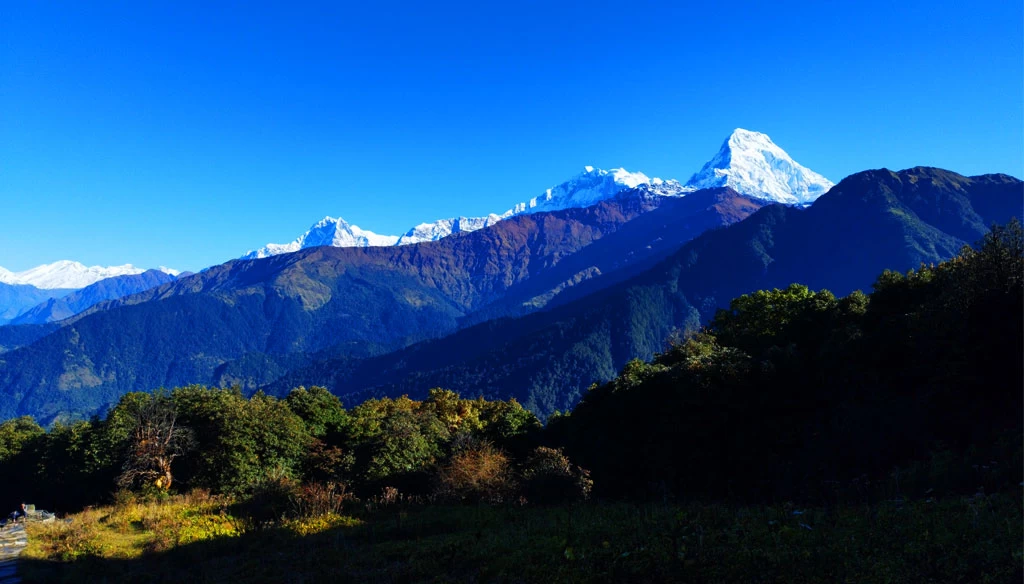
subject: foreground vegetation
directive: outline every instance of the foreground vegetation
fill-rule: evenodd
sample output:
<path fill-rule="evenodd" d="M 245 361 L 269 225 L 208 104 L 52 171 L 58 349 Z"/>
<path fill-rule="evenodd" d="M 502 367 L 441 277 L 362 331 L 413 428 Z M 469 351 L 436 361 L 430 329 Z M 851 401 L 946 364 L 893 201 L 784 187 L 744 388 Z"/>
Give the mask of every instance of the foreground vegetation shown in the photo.
<path fill-rule="evenodd" d="M 35 527 L 24 573 L 43 581 L 60 577 L 141 580 L 143 574 L 201 579 L 403 581 L 442 580 L 511 581 L 1020 581 L 1024 560 L 1021 505 L 1024 396 L 1024 235 L 1015 221 L 948 262 L 902 274 L 885 272 L 870 295 L 855 293 L 843 298 L 798 285 L 738 297 L 701 332 L 684 336 L 649 363 L 633 361 L 610 383 L 594 386 L 571 413 L 553 416 L 546 426 L 514 400 L 466 399 L 449 390 L 433 389 L 422 402 L 402 397 L 369 400 L 348 410 L 325 388 L 296 388 L 284 399 L 197 386 L 123 396 L 104 418 L 44 429 L 27 417 L 0 423 L 0 500 L 26 500 L 60 511 L 107 503 L 72 516 L 72 522 Z"/>
<path fill-rule="evenodd" d="M 34 525 L 21 572 L 26 581 L 191 582 L 255 581 L 278 582 L 409 582 L 413 581 L 552 582 L 1008 582 L 1021 580 L 1021 508 L 1020 497 L 990 496 L 830 507 L 635 504 L 583 504 L 565 507 L 420 505 L 398 501 L 350 504 L 341 515 L 321 520 L 293 520 L 262 530 L 231 514 L 231 505 L 220 499 L 191 494 L 148 505 L 129 501 L 76 514 L 70 524 Z"/>

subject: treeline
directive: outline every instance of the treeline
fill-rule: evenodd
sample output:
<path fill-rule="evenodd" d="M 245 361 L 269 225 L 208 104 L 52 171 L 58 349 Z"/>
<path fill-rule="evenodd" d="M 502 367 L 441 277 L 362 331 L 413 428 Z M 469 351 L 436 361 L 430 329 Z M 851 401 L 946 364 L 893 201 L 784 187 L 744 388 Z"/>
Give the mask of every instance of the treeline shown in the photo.
<path fill-rule="evenodd" d="M 1022 389 L 1024 385 L 1024 237 L 1016 220 L 949 261 L 904 273 L 883 272 L 870 295 L 857 292 L 843 298 L 799 285 L 740 296 L 700 333 L 679 339 L 651 362 L 632 361 L 614 381 L 592 387 L 572 413 L 553 416 L 545 427 L 516 401 L 468 400 L 449 390 L 433 389 L 426 400 L 375 398 L 349 409 L 324 388 L 296 388 L 284 399 L 197 386 L 124 396 L 105 418 L 42 429 L 28 417 L 0 423 L 0 502 L 27 499 L 62 510 L 99 502 L 120 488 L 160 493 L 197 488 L 259 499 L 260 495 L 287 484 L 339 485 L 363 498 L 395 492 L 428 500 L 555 503 L 586 498 L 591 490 L 604 497 L 835 501 L 856 498 L 892 498 L 1007 490 L 1022 480 Z"/>
<path fill-rule="evenodd" d="M 578 463 L 592 470 L 597 492 L 618 496 L 688 495 L 697 497 L 830 501 L 862 497 L 907 497 L 1015 488 L 1022 480 L 1022 389 L 1024 385 L 1024 267 L 1020 223 L 995 228 L 974 248 L 966 247 L 952 260 L 906 273 L 884 272 L 869 295 L 857 292 L 843 298 L 798 285 L 741 296 L 717 314 L 705 331 L 679 342 L 649 363 L 634 361 L 612 382 L 591 389 L 570 415 L 551 420 L 547 431 Z"/>
<path fill-rule="evenodd" d="M 189 386 L 166 392 L 126 394 L 106 417 L 68 425 L 56 424 L 47 432 L 27 416 L 0 423 L 0 499 L 14 506 L 25 499 L 63 511 L 110 500 L 119 489 L 158 495 L 174 490 L 202 489 L 257 500 L 271 493 L 282 495 L 302 484 L 326 485 L 368 498 L 386 491 L 433 500 L 502 502 L 511 500 L 558 501 L 587 497 L 591 486 L 585 472 L 573 465 L 556 449 L 540 447 L 541 425 L 537 418 L 515 401 L 466 400 L 450 390 L 432 390 L 427 400 L 375 398 L 346 411 L 337 397 L 320 387 L 294 389 L 284 400 L 258 393 L 247 399 L 239 390 Z"/>

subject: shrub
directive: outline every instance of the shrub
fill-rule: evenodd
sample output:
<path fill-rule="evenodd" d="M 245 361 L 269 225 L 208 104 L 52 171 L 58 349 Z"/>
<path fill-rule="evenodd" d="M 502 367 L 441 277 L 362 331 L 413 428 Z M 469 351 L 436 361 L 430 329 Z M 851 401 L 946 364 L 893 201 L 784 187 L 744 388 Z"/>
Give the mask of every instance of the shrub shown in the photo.
<path fill-rule="evenodd" d="M 293 503 L 299 496 L 299 483 L 284 472 L 272 472 L 261 481 L 252 486 L 241 502 L 235 505 L 234 511 L 252 522 L 255 527 L 260 528 L 284 519 L 288 512 L 292 509 Z"/>
<path fill-rule="evenodd" d="M 488 442 L 479 442 L 456 451 L 438 471 L 435 494 L 444 499 L 459 501 L 497 503 L 508 500 L 514 489 L 514 483 L 508 459 L 504 452 L 495 448 Z"/>
<path fill-rule="evenodd" d="M 529 502 L 543 504 L 559 504 L 588 499 L 593 485 L 589 471 L 572 464 L 561 450 L 544 447 L 538 447 L 528 459 L 523 469 L 524 488 L 525 496 Z"/>
<path fill-rule="evenodd" d="M 316 481 L 341 481 L 349 478 L 355 462 L 355 457 L 353 451 L 336 446 L 330 445 L 318 439 L 314 439 L 310 448 L 303 462 L 303 473 L 306 478 Z"/>
<path fill-rule="evenodd" d="M 332 515 L 336 516 L 340 515 L 345 504 L 356 500 L 355 496 L 349 492 L 346 483 L 325 482 L 327 483 L 317 482 L 302 486 L 294 500 L 292 506 L 295 516 L 302 518 L 314 518 Z"/>

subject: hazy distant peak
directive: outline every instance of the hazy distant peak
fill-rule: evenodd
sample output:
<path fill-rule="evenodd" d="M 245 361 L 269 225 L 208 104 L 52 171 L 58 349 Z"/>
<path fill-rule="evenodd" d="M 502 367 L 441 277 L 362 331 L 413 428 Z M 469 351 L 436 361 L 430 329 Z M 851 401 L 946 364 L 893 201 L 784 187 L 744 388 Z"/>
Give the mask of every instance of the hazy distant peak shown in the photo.
<path fill-rule="evenodd" d="M 107 267 L 99 266 L 88 267 L 77 261 L 61 260 L 52 263 L 39 266 L 19 272 L 12 272 L 0 267 L 0 282 L 10 284 L 30 285 L 42 289 L 79 289 L 111 277 L 140 274 L 147 270 L 128 264 Z M 161 266 L 158 270 L 171 275 L 179 275 L 179 271 Z"/>

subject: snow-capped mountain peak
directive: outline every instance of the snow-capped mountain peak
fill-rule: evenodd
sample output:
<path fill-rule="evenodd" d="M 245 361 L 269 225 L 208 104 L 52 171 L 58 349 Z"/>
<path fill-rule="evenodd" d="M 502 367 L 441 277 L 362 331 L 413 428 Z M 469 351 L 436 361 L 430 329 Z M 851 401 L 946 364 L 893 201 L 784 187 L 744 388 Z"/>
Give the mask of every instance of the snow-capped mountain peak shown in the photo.
<path fill-rule="evenodd" d="M 240 259 L 257 259 L 297 251 L 304 248 L 321 246 L 352 247 L 389 246 L 398 243 L 399 236 L 379 235 L 349 223 L 343 219 L 328 216 L 311 226 L 309 230 L 290 243 L 284 244 L 268 244 L 262 248 L 247 253 Z"/>
<path fill-rule="evenodd" d="M 8 284 L 21 285 L 31 285 L 41 289 L 76 289 L 83 288 L 97 282 L 111 277 L 140 274 L 147 271 L 129 264 L 105 267 L 101 266 L 94 266 L 88 267 L 79 262 L 67 260 L 61 260 L 53 263 L 39 266 L 19 272 L 12 272 L 0 267 L 0 282 Z M 160 271 L 176 276 L 181 272 L 161 266 Z"/>
<path fill-rule="evenodd" d="M 831 188 L 834 184 L 826 178 L 797 163 L 765 134 L 737 128 L 727 139 L 715 156 L 687 181 L 687 186 L 698 189 L 728 186 L 743 194 L 787 204 L 806 204 L 812 202 Z"/>

